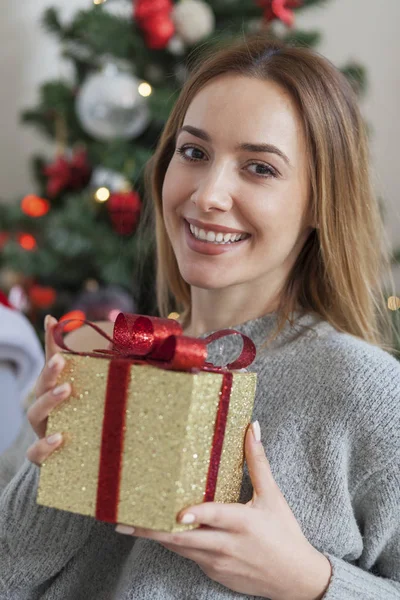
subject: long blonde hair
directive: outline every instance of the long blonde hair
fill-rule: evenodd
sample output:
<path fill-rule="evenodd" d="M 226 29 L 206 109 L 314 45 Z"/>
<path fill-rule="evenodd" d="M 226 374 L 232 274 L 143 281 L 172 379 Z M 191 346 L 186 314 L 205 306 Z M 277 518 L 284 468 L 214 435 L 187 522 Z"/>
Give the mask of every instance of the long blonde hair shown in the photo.
<path fill-rule="evenodd" d="M 344 76 L 326 59 L 308 48 L 287 46 L 280 42 L 268 39 L 265 34 L 256 34 L 233 42 L 227 46 L 201 54 L 197 59 L 164 128 L 155 153 L 146 168 L 147 185 L 155 211 L 157 251 L 157 297 L 160 314 L 165 316 L 172 310 L 180 311 L 186 324 L 190 321 L 191 301 L 190 287 L 181 276 L 162 216 L 162 188 L 167 168 L 175 150 L 176 133 L 183 123 L 187 109 L 196 94 L 211 80 L 226 73 L 275 82 L 288 92 L 298 108 L 303 124 L 309 159 L 308 164 L 313 215 L 317 228 L 311 233 L 285 283 L 278 311 L 278 325 L 273 337 L 279 333 L 299 305 L 306 312 L 317 313 L 341 332 L 347 332 L 390 351 L 394 351 L 391 321 L 383 290 L 383 275 L 390 279 L 390 256 L 378 203 L 372 189 L 369 171 L 369 156 L 366 130 L 353 89 Z"/>

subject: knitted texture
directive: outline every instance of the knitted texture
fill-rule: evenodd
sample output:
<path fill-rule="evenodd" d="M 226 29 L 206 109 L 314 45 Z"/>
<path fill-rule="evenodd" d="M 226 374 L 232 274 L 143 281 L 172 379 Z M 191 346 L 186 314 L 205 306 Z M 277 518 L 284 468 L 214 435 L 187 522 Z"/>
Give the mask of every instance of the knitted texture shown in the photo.
<path fill-rule="evenodd" d="M 257 359 L 250 368 L 259 374 L 253 418 L 260 421 L 262 439 L 274 478 L 292 510 L 306 537 L 314 547 L 325 554 L 332 564 L 332 576 L 323 600 L 400 600 L 400 364 L 388 353 L 350 335 L 337 332 L 327 323 L 312 315 L 299 316 L 294 326 L 288 324 L 278 340 L 266 349 L 262 349 L 263 342 L 276 325 L 276 315 L 269 315 L 234 327 L 253 338 L 258 349 Z M 85 517 L 35 505 L 39 469 L 26 461 L 4 491 L 0 501 L 0 600 L 250 600 L 256 597 L 236 593 L 208 578 L 197 564 L 170 551 L 155 541 L 116 534 L 113 526 Z M 224 342 L 214 342 L 209 357 L 230 360 L 239 346 L 238 335 Z M 252 484 L 245 464 L 240 502 L 246 502 L 252 498 Z"/>

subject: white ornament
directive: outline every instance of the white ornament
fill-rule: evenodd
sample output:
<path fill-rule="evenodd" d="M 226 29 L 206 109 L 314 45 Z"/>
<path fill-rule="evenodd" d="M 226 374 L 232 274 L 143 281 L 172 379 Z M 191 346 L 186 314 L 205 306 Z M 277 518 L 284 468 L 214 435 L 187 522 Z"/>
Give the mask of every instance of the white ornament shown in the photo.
<path fill-rule="evenodd" d="M 209 36 L 214 31 L 215 25 L 215 17 L 211 7 L 201 0 L 182 0 L 175 5 L 171 15 L 173 21 L 178 35 L 182 38 L 185 43 L 192 45 Z"/>
<path fill-rule="evenodd" d="M 140 81 L 131 74 L 119 71 L 115 64 L 108 63 L 101 72 L 89 76 L 79 91 L 76 100 L 76 110 L 83 128 L 96 139 L 110 140 L 118 137 L 128 139 L 137 137 L 145 130 L 149 121 L 149 111 L 146 100 L 138 91 Z"/>
<path fill-rule="evenodd" d="M 116 171 L 102 167 L 96 167 L 93 172 L 90 183 L 90 187 L 97 189 L 102 187 L 106 187 L 112 192 L 118 192 L 127 189 L 129 182 L 126 177 L 122 174 Z"/>

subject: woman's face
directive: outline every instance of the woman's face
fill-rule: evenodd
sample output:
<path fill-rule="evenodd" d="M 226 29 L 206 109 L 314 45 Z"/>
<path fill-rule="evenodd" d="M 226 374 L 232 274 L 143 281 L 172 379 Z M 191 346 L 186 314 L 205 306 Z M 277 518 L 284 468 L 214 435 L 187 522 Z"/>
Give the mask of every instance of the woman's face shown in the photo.
<path fill-rule="evenodd" d="M 307 215 L 309 191 L 306 149 L 302 125 L 293 102 L 286 92 L 275 83 L 229 74 L 213 80 L 195 96 L 187 111 L 181 131 L 177 135 L 175 152 L 167 169 L 162 192 L 165 225 L 183 278 L 190 285 L 207 289 L 219 289 L 231 286 L 253 285 L 254 290 L 278 290 L 285 280 L 311 230 L 311 222 Z"/>

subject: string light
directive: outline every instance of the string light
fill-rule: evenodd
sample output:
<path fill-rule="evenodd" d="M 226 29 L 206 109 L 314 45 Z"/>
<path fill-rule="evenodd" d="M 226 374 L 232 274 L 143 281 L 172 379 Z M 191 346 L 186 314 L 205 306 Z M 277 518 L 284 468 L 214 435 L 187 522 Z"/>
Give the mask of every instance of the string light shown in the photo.
<path fill-rule="evenodd" d="M 42 216 L 46 214 L 50 209 L 50 205 L 48 201 L 33 194 L 29 194 L 22 199 L 21 205 L 21 209 L 24 213 L 33 218 Z"/>
<path fill-rule="evenodd" d="M 26 234 L 22 233 L 17 236 L 17 239 L 19 244 L 24 250 L 31 251 L 35 249 L 36 249 L 37 245 L 36 241 L 33 235 L 29 234 Z"/>
<path fill-rule="evenodd" d="M 388 308 L 393 311 L 400 309 L 400 298 L 399 298 L 395 296 L 392 296 L 388 298 Z"/>
<path fill-rule="evenodd" d="M 152 93 L 152 89 L 151 85 L 146 82 L 142 82 L 138 87 L 138 91 L 141 96 L 143 97 L 147 97 L 151 95 Z"/>
<path fill-rule="evenodd" d="M 100 5 L 105 3 L 107 1 L 105 0 L 93 0 L 94 5 Z"/>
<path fill-rule="evenodd" d="M 101 187 L 95 192 L 94 197 L 95 201 L 99 203 L 101 203 L 105 202 L 109 199 L 111 194 L 109 189 L 105 187 Z"/>

